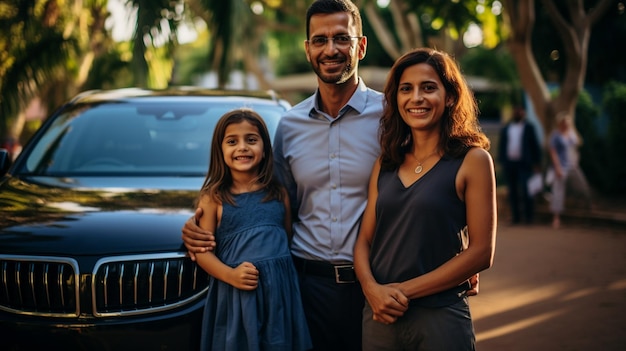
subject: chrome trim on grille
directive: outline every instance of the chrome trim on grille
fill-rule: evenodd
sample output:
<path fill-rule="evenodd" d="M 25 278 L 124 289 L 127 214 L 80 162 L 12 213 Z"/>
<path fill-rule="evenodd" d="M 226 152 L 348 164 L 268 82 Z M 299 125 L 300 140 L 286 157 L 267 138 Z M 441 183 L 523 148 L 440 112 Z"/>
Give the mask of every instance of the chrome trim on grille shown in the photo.
<path fill-rule="evenodd" d="M 208 275 L 182 252 L 143 255 L 133 255 L 103 258 L 97 262 L 91 274 L 80 274 L 78 262 L 71 258 L 46 256 L 0 255 L 0 311 L 33 316 L 75 318 L 81 316 L 81 290 L 83 299 L 82 306 L 91 309 L 94 317 L 127 316 L 160 312 L 180 307 L 191 302 L 202 298 L 208 289 Z"/>
<path fill-rule="evenodd" d="M 207 274 L 188 258 L 185 253 L 176 252 L 170 253 L 120 256 L 103 258 L 97 261 L 92 273 L 92 306 L 94 316 L 99 317 L 126 316 L 159 312 L 176 308 L 201 297 L 208 289 L 208 281 L 203 286 L 198 286 L 198 278 L 202 277 L 206 280 Z M 191 271 L 185 271 L 185 266 L 189 267 Z M 196 292 L 198 288 L 202 289 Z"/>
<path fill-rule="evenodd" d="M 79 295 L 79 269 L 77 261 L 71 258 L 44 256 L 0 255 L 0 310 L 25 315 L 52 317 L 78 317 L 80 312 Z M 66 268 L 72 271 L 66 272 Z M 71 293 L 68 297 L 67 292 Z"/>

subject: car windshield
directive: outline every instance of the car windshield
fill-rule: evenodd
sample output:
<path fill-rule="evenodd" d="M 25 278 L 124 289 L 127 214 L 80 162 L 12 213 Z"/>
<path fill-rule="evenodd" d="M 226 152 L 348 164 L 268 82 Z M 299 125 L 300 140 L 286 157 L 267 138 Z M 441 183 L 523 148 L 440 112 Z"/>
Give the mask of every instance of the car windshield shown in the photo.
<path fill-rule="evenodd" d="M 77 105 L 57 115 L 31 149 L 21 166 L 19 173 L 51 176 L 130 175 L 155 176 L 160 175 L 205 176 L 208 167 L 209 151 L 215 123 L 225 113 L 241 106 L 241 102 L 177 101 L 179 102 L 112 102 Z M 245 104 L 264 117 L 272 137 L 283 109 L 279 104 Z"/>

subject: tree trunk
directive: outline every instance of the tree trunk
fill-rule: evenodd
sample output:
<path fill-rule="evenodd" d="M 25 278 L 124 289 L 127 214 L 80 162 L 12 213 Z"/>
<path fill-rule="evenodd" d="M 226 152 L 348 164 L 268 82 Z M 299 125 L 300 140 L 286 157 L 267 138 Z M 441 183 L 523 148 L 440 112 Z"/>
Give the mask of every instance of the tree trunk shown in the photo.
<path fill-rule="evenodd" d="M 393 33 L 381 17 L 374 1 L 369 1 L 364 4 L 364 13 L 367 18 L 384 50 L 394 60 L 398 58 L 404 53 L 413 48 L 425 46 L 423 40 L 421 27 L 418 19 L 415 13 L 408 11 L 405 1 L 391 1 L 389 5 L 395 27 L 394 29 L 399 38 L 399 42 L 395 40 Z"/>
<path fill-rule="evenodd" d="M 613 0 L 600 0 L 593 9 L 586 13 L 584 7 L 583 0 L 569 0 L 565 2 L 571 20 L 567 22 L 556 6 L 553 0 L 541 0 L 547 11 L 564 45 L 566 68 L 564 76 L 560 78 L 558 91 L 552 96 L 545 79 L 541 73 L 532 51 L 532 32 L 535 20 L 535 0 L 524 1 L 504 0 L 506 19 L 510 23 L 511 34 L 507 44 L 517 66 L 522 86 L 532 102 L 536 114 L 544 129 L 544 134 L 548 134 L 554 125 L 555 118 L 558 112 L 565 111 L 575 119 L 575 109 L 578 97 L 584 86 L 584 79 L 587 67 L 589 39 L 592 25 L 608 10 Z"/>

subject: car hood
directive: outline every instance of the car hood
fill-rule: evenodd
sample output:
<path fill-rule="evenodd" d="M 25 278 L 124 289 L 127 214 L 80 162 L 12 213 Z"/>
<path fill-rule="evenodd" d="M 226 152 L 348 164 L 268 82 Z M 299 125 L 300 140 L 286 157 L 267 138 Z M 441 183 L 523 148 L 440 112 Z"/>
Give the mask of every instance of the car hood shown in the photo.
<path fill-rule="evenodd" d="M 0 185 L 0 253 L 6 254 L 51 255 L 76 256 L 81 255 L 110 255 L 172 251 L 184 251 L 181 239 L 181 227 L 193 212 L 193 203 L 203 179 L 173 177 L 151 178 L 132 177 L 108 178 L 89 177 L 85 178 L 21 177 L 5 179 Z"/>

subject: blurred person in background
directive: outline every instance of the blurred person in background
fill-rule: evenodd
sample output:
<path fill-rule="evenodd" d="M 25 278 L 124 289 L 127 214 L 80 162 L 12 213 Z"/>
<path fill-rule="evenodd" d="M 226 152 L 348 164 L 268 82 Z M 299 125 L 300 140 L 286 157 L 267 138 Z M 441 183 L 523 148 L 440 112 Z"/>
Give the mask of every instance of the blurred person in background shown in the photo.
<path fill-rule="evenodd" d="M 579 156 L 578 149 L 581 143 L 581 140 L 573 127 L 573 122 L 570 116 L 565 112 L 561 112 L 557 115 L 556 122 L 556 126 L 549 136 L 548 147 L 554 177 L 551 185 L 552 189 L 552 195 L 550 205 L 550 209 L 553 215 L 552 224 L 553 228 L 558 229 L 561 224 L 561 215 L 564 210 L 566 195 L 566 190 L 569 180 L 577 192 L 582 193 L 586 200 L 588 206 L 591 206 L 591 199 L 590 188 L 579 166 Z"/>
<path fill-rule="evenodd" d="M 498 152 L 498 159 L 504 173 L 508 192 L 508 200 L 512 224 L 519 224 L 523 221 L 529 224 L 534 221 L 534 196 L 529 192 L 528 183 L 532 175 L 541 171 L 542 152 L 535 128 L 526 118 L 526 110 L 521 106 L 514 106 L 512 119 L 501 129 Z"/>

